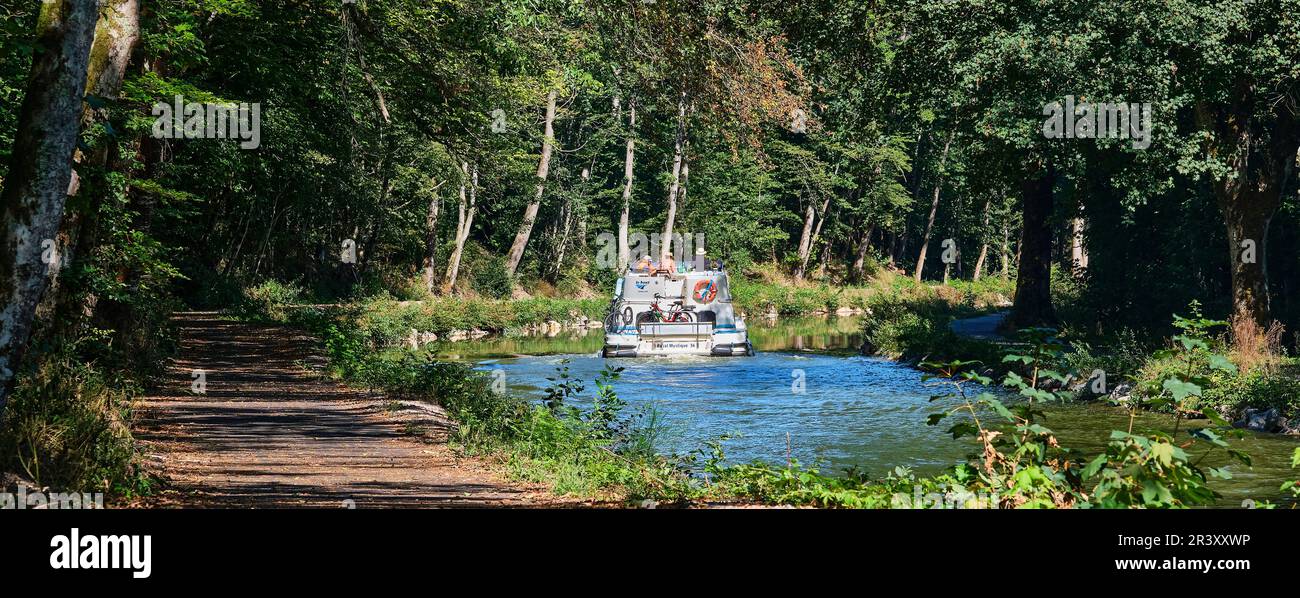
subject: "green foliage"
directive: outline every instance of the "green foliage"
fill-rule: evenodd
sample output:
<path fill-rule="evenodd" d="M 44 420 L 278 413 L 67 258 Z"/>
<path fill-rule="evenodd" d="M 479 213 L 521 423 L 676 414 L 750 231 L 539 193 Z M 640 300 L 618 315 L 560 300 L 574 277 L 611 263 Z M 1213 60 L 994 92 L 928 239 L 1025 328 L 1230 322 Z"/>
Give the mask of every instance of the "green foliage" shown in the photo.
<path fill-rule="evenodd" d="M 1293 497 L 1300 500 L 1300 480 L 1291 480 L 1283 483 L 1280 489 L 1282 491 L 1290 491 Z M 1294 450 L 1290 467 L 1295 468 L 1300 467 L 1300 447 L 1298 447 Z"/>
<path fill-rule="evenodd" d="M 1145 400 L 1146 405 L 1172 410 L 1176 416 L 1172 433 L 1154 431 L 1143 435 L 1133 434 L 1133 420 L 1142 400 L 1140 394 L 1126 400 L 1131 419 L 1128 431 L 1114 431 L 1105 453 L 1094 458 L 1084 472 L 1084 478 L 1095 483 L 1093 490 L 1095 504 L 1105 507 L 1182 507 L 1209 504 L 1220 496 L 1207 485 L 1209 477 L 1231 478 L 1228 467 L 1202 469 L 1199 464 L 1212 452 L 1222 448 L 1233 459 L 1247 466 L 1252 464 L 1248 455 L 1229 446 L 1223 437 L 1241 437 L 1245 432 L 1235 429 L 1216 411 L 1201 404 L 1202 391 L 1210 382 L 1206 372 L 1213 371 L 1236 373 L 1236 368 L 1226 357 L 1213 351 L 1210 331 L 1227 323 L 1203 318 L 1198 304 L 1193 302 L 1190 317 L 1174 316 L 1174 325 L 1184 332 L 1172 338 L 1175 345 L 1156 354 L 1155 358 L 1169 364 L 1157 394 Z M 1190 439 L 1182 440 L 1179 434 L 1184 418 L 1189 415 L 1204 416 L 1212 425 L 1186 430 Z M 1203 448 L 1202 453 L 1193 460 L 1187 449 Z"/>
<path fill-rule="evenodd" d="M 1210 374 L 1210 386 L 1202 391 L 1199 403 L 1213 408 L 1221 413 L 1236 413 L 1245 408 L 1267 409 L 1274 408 L 1285 414 L 1300 414 L 1300 379 L 1286 373 L 1273 373 L 1256 370 L 1255 371 L 1235 373 L 1216 371 Z"/>
<path fill-rule="evenodd" d="M 494 299 L 504 299 L 510 297 L 513 286 L 513 281 L 506 267 L 506 261 L 502 258 L 493 258 L 485 262 L 480 269 L 473 272 L 472 285 L 474 290 L 484 296 Z"/>
<path fill-rule="evenodd" d="M 36 368 L 20 376 L 0 429 L 0 455 L 4 455 L 3 469 L 25 473 L 37 484 L 61 492 L 102 492 L 116 496 L 148 493 L 152 483 L 137 463 L 134 439 L 130 431 L 131 415 L 129 404 L 138 391 L 131 381 L 113 377 L 79 360 L 72 347 L 64 346 L 45 356 Z"/>
<path fill-rule="evenodd" d="M 936 294 L 923 291 L 919 294 L 910 292 L 882 293 L 871 296 L 866 303 L 866 314 L 863 321 L 864 350 L 869 353 L 896 359 L 938 361 L 954 358 L 977 359 L 986 363 L 997 363 L 998 349 L 990 343 L 956 335 L 949 326 L 954 317 L 974 315 L 959 305 L 955 306 L 949 301 Z"/>
<path fill-rule="evenodd" d="M 1135 507 L 1158 508 L 1181 507 L 1210 504 L 1219 496 L 1206 485 L 1206 476 L 1183 448 L 1175 444 L 1172 436 L 1158 433 L 1137 435 L 1117 430 L 1112 433 L 1106 452 L 1096 457 L 1083 471 L 1085 479 L 1096 484 L 1092 489 L 1094 505 L 1104 508 L 1128 508 Z M 1212 470 L 1219 475 L 1226 475 L 1226 470 Z"/>
<path fill-rule="evenodd" d="M 897 505 L 899 495 L 910 498 L 915 491 L 928 494 L 945 487 L 946 478 L 918 478 L 905 468 L 898 468 L 881 481 L 874 481 L 857 472 L 849 472 L 843 476 L 828 476 L 793 461 L 785 467 L 777 467 L 759 462 L 726 467 L 716 466 L 710 471 L 714 478 L 713 484 L 718 494 L 766 503 L 829 508 L 889 508 Z"/>
<path fill-rule="evenodd" d="M 259 284 L 243 289 L 242 300 L 239 305 L 239 312 L 245 315 L 268 320 L 274 322 L 284 322 L 287 316 L 287 309 L 301 300 L 303 293 L 301 288 L 291 283 L 287 284 L 272 280 L 268 280 Z"/>
<path fill-rule="evenodd" d="M 1032 350 L 1028 355 L 1008 354 L 1004 361 L 1017 364 L 1022 373 L 1013 370 L 1006 374 L 1004 384 L 1025 399 L 1008 407 L 996 394 L 987 391 L 972 395 L 966 385 L 990 386 L 993 380 L 970 370 L 977 362 L 959 360 L 943 363 L 926 363 L 921 367 L 931 372 L 924 379 L 942 379 L 954 389 L 948 396 L 936 395 L 932 400 L 946 400 L 953 404 L 944 411 L 931 415 L 927 423 L 934 425 L 955 414 L 964 416 L 948 429 L 954 438 L 973 437 L 980 443 L 981 451 L 969 468 L 963 469 L 977 488 L 985 489 L 996 497 L 1000 506 L 1019 508 L 1071 507 L 1085 498 L 1080 491 L 1076 456 L 1068 449 L 1061 447 L 1053 431 L 1043 425 L 1044 414 L 1036 403 L 1060 400 L 1062 395 L 1039 388 L 1040 379 L 1064 378 L 1046 367 L 1054 351 L 1054 338 L 1048 330 L 1025 331 L 1025 341 Z M 989 412 L 987 422 L 981 416 L 981 412 Z"/>

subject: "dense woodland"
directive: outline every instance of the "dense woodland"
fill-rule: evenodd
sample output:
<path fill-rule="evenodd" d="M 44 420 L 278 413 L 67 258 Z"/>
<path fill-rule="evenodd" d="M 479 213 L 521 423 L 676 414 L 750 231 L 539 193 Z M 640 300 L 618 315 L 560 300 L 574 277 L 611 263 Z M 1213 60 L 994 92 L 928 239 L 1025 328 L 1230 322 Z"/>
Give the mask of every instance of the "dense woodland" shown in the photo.
<path fill-rule="evenodd" d="M 616 270 L 596 267 L 597 236 L 615 234 L 621 268 L 630 233 L 703 233 L 708 251 L 735 271 L 776 270 L 791 284 L 856 285 L 889 268 L 926 282 L 1002 277 L 1015 281 L 1013 320 L 1019 327 L 1068 321 L 1099 336 L 1126 327 L 1159 334 L 1194 299 L 1213 317 L 1300 326 L 1300 0 L 972 0 L 968 1 L 522 0 L 467 2 L 460 0 L 53 0 L 0 6 L 0 139 L 5 236 L 0 258 L 2 399 L 43 360 L 92 363 L 111 379 L 158 368 L 170 347 L 165 315 L 179 307 L 228 307 L 248 287 L 270 279 L 299 286 L 320 302 L 384 292 L 399 296 L 606 293 Z M 1068 96 L 1092 102 L 1150 103 L 1151 145 L 1139 150 L 1127 138 L 1051 139 L 1044 135 L 1045 107 Z M 248 150 L 232 139 L 158 139 L 154 103 L 186 102 L 260 104 L 260 147 Z M 58 267 L 48 268 L 45 239 L 55 240 Z M 945 239 L 955 241 L 956 260 L 942 260 Z"/>

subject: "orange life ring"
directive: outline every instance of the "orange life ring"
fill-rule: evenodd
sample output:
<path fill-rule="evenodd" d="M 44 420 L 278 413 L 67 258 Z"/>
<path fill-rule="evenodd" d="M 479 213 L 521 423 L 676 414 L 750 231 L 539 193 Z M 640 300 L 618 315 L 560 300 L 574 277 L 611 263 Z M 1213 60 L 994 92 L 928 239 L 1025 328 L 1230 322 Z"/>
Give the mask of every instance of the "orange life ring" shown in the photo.
<path fill-rule="evenodd" d="M 696 283 L 693 290 L 693 297 L 696 302 L 701 303 L 711 303 L 716 297 L 718 291 L 716 283 L 713 279 L 703 279 Z"/>

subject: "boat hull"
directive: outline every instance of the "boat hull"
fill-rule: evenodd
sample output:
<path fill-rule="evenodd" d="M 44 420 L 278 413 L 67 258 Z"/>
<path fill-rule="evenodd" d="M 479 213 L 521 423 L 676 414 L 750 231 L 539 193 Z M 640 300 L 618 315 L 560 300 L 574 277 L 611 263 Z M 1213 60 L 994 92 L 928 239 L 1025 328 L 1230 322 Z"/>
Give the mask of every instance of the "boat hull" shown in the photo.
<path fill-rule="evenodd" d="M 605 358 L 628 357 L 679 356 L 751 356 L 755 353 L 745 331 L 713 332 L 709 326 L 684 325 L 643 325 L 639 334 L 636 329 L 607 334 L 602 353 Z"/>

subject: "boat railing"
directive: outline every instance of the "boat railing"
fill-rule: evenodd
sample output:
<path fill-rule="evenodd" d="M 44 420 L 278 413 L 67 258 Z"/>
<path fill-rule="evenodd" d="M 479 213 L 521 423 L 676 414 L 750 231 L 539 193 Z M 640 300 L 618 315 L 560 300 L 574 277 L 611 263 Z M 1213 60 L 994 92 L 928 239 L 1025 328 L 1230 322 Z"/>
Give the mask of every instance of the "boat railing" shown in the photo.
<path fill-rule="evenodd" d="M 713 322 L 646 322 L 639 325 L 638 332 L 643 337 L 668 337 L 711 338 L 713 331 Z"/>

